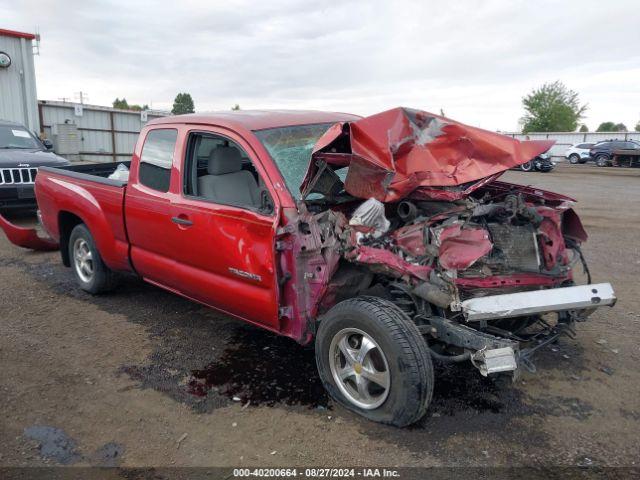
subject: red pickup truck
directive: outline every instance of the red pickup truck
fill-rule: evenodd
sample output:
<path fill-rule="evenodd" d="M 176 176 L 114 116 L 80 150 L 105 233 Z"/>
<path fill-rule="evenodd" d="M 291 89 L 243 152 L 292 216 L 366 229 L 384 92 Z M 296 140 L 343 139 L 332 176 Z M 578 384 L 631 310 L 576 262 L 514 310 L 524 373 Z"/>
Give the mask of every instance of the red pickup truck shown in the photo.
<path fill-rule="evenodd" d="M 424 415 L 433 392 L 432 358 L 439 362 L 470 362 L 484 375 L 532 369 L 532 352 L 568 333 L 598 307 L 616 303 L 610 284 L 574 285 L 573 268 L 578 263 L 588 270 L 579 246 L 587 236 L 567 196 L 498 181 L 497 176 L 549 149 L 550 142 L 522 142 L 422 111 L 398 108 L 365 118 L 339 113 L 294 111 L 248 111 L 169 117 L 152 121 L 142 130 L 129 167 L 128 180 L 110 178 L 118 164 L 87 165 L 40 169 L 35 186 L 42 225 L 52 238 L 47 241 L 2 219 L 1 225 L 13 242 L 29 248 L 60 248 L 63 264 L 72 268 L 80 288 L 94 294 L 113 289 L 121 272 L 133 273 L 153 284 L 305 344 L 315 339 L 317 365 L 325 387 L 338 402 L 369 419 L 403 427 Z"/>

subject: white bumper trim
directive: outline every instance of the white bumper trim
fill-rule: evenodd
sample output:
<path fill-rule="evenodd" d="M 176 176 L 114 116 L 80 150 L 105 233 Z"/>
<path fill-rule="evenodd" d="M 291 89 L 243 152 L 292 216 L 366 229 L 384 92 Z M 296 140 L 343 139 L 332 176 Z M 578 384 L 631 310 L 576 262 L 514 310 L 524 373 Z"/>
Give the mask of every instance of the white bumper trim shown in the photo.
<path fill-rule="evenodd" d="M 462 310 L 467 320 L 473 321 L 515 317 L 541 313 L 564 311 L 576 309 L 590 309 L 602 306 L 611 306 L 615 304 L 616 300 L 611 284 L 607 283 L 596 284 L 522 292 L 474 298 L 466 300 L 461 303 Z"/>

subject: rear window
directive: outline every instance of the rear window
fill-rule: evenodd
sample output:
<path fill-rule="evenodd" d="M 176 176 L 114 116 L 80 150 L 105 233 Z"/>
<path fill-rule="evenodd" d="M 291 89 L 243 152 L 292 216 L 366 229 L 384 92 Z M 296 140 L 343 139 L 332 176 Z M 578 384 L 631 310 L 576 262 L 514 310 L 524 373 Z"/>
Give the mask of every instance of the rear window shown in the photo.
<path fill-rule="evenodd" d="M 139 181 L 143 185 L 158 191 L 165 192 L 169 190 L 174 151 L 177 138 L 177 130 L 173 129 L 159 129 L 148 132 L 141 155 L 139 171 Z"/>
<path fill-rule="evenodd" d="M 576 146 L 576 148 L 585 149 L 589 149 L 593 147 L 595 145 L 591 143 L 584 143 Z"/>

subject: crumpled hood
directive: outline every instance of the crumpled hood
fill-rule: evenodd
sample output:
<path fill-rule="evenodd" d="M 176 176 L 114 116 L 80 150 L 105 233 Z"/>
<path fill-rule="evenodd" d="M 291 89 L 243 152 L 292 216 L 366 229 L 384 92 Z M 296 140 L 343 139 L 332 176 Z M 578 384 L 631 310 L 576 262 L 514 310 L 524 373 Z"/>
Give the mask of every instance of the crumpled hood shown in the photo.
<path fill-rule="evenodd" d="M 346 192 L 358 198 L 372 198 L 385 202 L 392 202 L 406 197 L 454 200 L 466 196 L 477 187 L 494 179 L 506 170 L 524 163 L 549 149 L 555 141 L 520 141 L 504 135 L 465 125 L 445 117 L 423 111 L 404 108 L 395 108 L 357 121 L 335 124 L 319 139 L 314 148 L 311 163 L 301 189 L 305 193 L 313 190 L 313 182 L 318 172 L 318 159 L 336 168 L 350 166 L 344 184 Z"/>

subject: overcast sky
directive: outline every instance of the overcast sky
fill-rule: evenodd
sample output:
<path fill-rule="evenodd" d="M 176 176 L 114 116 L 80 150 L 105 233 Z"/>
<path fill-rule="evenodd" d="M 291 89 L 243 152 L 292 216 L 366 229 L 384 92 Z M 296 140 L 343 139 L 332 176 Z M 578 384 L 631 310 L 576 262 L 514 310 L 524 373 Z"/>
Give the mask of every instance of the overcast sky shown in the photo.
<path fill-rule="evenodd" d="M 640 118 L 640 6 L 637 1 L 564 1 L 560 2 L 520 1 L 338 1 L 196 1 L 166 2 L 98 1 L 0 0 L 0 28 L 34 32 L 37 27 L 41 35 L 40 57 L 36 57 L 38 98 L 45 99 L 73 98 L 77 91 L 87 92 L 91 104 L 110 105 L 115 97 L 126 97 L 129 103 L 150 104 L 153 108 L 170 109 L 176 93 L 184 90 L 193 96 L 197 111 L 228 109 L 237 103 L 243 108 L 302 108 L 335 110 L 367 115 L 399 105 L 439 112 L 440 108 L 451 118 L 488 129 L 515 130 L 522 115 L 521 97 L 537 85 L 559 79 L 580 94 L 580 99 L 589 106 L 585 122 L 593 131 L 601 121 L 624 122 L 631 130 Z"/>

